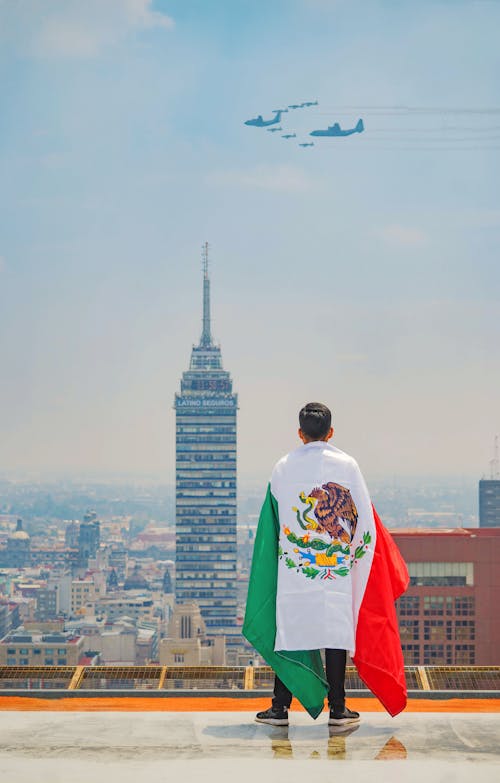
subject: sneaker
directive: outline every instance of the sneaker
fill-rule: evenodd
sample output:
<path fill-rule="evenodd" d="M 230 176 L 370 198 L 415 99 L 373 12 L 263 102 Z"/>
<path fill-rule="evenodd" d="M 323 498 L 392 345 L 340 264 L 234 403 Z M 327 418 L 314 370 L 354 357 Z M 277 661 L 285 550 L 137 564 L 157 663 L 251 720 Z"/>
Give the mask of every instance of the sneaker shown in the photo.
<path fill-rule="evenodd" d="M 339 726 L 357 723 L 360 721 L 360 714 L 357 712 L 349 710 L 346 706 L 343 710 L 335 709 L 330 709 L 330 712 L 328 724 L 330 725 Z"/>
<path fill-rule="evenodd" d="M 264 723 L 277 726 L 288 726 L 288 709 L 284 707 L 275 707 L 273 706 L 266 711 L 258 712 L 255 718 L 256 722 Z"/>

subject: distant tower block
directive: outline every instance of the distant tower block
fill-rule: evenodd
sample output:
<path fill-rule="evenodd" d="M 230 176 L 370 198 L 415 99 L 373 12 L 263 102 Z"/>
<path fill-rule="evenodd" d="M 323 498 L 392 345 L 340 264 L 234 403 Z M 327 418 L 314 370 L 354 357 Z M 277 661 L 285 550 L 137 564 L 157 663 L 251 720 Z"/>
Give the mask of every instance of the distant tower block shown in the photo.
<path fill-rule="evenodd" d="M 79 527 L 78 545 L 79 555 L 79 567 L 87 567 L 89 559 L 95 557 L 100 544 L 100 523 L 97 518 L 97 514 L 93 511 L 87 511 L 82 522 Z"/>
<path fill-rule="evenodd" d="M 168 567 L 166 567 L 164 572 L 162 584 L 162 589 L 164 593 L 171 594 L 173 593 L 173 584 L 171 575 Z"/>
<path fill-rule="evenodd" d="M 180 393 L 175 395 L 176 425 L 176 562 L 175 593 L 177 605 L 194 602 L 199 606 L 209 636 L 226 635 L 228 645 L 240 638 L 236 624 L 237 602 L 236 579 L 236 437 L 237 395 L 233 393 L 231 375 L 223 369 L 220 347 L 214 344 L 211 332 L 210 305 L 210 283 L 208 263 L 208 243 L 203 248 L 203 311 L 201 340 L 197 346 L 193 346 L 189 370 L 182 374 Z"/>
<path fill-rule="evenodd" d="M 494 445 L 494 455 L 490 463 L 490 479 L 481 479 L 479 483 L 479 527 L 500 527 L 500 475 L 498 435 L 496 435 Z"/>

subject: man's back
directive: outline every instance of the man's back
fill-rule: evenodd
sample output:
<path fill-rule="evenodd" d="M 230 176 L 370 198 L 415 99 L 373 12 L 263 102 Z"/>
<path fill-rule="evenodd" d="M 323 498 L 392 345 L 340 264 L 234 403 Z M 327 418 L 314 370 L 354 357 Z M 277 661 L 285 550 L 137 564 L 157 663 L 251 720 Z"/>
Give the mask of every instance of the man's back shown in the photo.
<path fill-rule="evenodd" d="M 371 504 L 365 483 L 356 462 L 353 458 L 321 439 L 304 444 L 280 460 L 273 470 L 270 489 L 278 507 L 279 527 L 279 555 L 276 612 L 277 631 L 275 650 L 291 650 L 323 648 L 355 649 L 355 627 L 356 617 L 369 573 L 373 551 L 375 529 Z"/>

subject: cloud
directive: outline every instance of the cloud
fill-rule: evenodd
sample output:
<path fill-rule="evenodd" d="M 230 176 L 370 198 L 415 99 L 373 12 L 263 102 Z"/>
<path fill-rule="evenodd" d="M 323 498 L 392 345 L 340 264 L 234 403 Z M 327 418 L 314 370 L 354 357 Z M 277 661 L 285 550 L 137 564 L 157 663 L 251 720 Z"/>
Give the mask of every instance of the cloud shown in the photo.
<path fill-rule="evenodd" d="M 400 247 L 415 247 L 425 245 L 428 240 L 426 234 L 419 229 L 414 227 L 397 224 L 391 224 L 377 229 L 375 233 L 381 239 L 388 244 Z"/>
<path fill-rule="evenodd" d="M 127 37 L 133 31 L 155 28 L 170 30 L 175 25 L 172 18 L 152 8 L 152 0 L 66 0 L 21 0 L 11 4 L 0 1 L 0 10 L 4 21 L 2 37 L 25 53 L 44 58 L 88 58 L 96 56 Z"/>
<path fill-rule="evenodd" d="M 281 165 L 273 166 L 259 165 L 252 169 L 242 170 L 230 170 L 214 172 L 208 176 L 209 184 L 221 186 L 231 186 L 280 192 L 303 192 L 310 190 L 313 184 L 311 179 L 302 169 L 288 165 Z"/>

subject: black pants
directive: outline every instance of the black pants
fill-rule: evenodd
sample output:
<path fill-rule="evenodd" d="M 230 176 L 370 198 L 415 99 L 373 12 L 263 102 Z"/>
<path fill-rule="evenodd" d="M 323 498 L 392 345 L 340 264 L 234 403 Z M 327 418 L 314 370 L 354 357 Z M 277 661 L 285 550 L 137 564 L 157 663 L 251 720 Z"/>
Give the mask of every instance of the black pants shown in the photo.
<path fill-rule="evenodd" d="M 346 651 L 338 649 L 325 649 L 326 674 L 329 686 L 328 700 L 330 707 L 342 710 L 345 705 L 345 680 L 346 658 Z M 275 674 L 274 697 L 272 701 L 273 707 L 289 707 L 292 700 L 292 693 Z"/>

